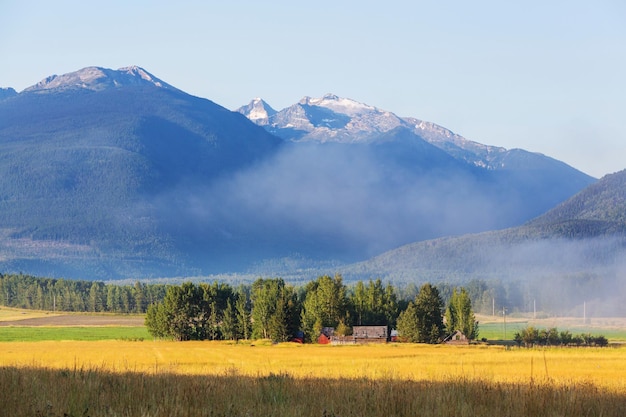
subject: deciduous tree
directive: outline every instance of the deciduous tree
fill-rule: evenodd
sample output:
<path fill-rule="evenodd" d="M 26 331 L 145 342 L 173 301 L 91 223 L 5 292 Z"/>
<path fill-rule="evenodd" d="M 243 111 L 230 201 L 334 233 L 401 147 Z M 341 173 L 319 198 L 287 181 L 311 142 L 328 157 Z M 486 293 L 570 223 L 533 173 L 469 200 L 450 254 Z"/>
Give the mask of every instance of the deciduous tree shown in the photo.
<path fill-rule="evenodd" d="M 301 323 L 307 339 L 315 339 L 319 334 L 320 328 L 327 327 L 332 327 L 336 328 L 341 322 L 348 323 L 348 305 L 347 290 L 343 282 L 341 275 L 337 275 L 333 278 L 327 275 L 318 277 L 315 281 L 308 282 L 305 291 L 306 297 L 303 302 L 302 315 Z"/>
<path fill-rule="evenodd" d="M 452 333 L 459 329 L 468 339 L 473 340 L 477 338 L 478 334 L 478 327 L 472 307 L 472 303 L 466 290 L 463 288 L 458 289 L 454 288 L 451 295 L 448 307 L 446 310 L 446 327 L 448 332 Z"/>

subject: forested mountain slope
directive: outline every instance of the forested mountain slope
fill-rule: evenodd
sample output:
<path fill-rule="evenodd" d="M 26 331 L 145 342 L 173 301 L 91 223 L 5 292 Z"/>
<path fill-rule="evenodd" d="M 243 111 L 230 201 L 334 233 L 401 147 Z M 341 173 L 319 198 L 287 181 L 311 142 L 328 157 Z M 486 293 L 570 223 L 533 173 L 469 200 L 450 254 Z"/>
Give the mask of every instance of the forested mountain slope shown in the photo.
<path fill-rule="evenodd" d="M 169 274 L 184 271 L 186 252 L 186 242 L 193 243 L 193 237 L 182 236 L 175 226 L 178 220 L 176 206 L 189 200 L 188 190 L 199 184 L 208 185 L 223 176 L 252 165 L 276 150 L 281 141 L 238 115 L 208 100 L 194 97 L 172 87 L 136 66 L 115 71 L 92 67 L 58 77 L 51 77 L 20 93 L 0 101 L 0 240 L 2 269 L 30 271 L 46 275 L 76 275 L 90 272 L 94 276 L 141 274 Z"/>
<path fill-rule="evenodd" d="M 410 244 L 377 256 L 368 261 L 350 266 L 343 271 L 348 276 L 372 275 L 383 276 L 396 281 L 412 281 L 416 279 L 465 282 L 471 279 L 536 280 L 577 276 L 600 276 L 611 282 L 615 279 L 622 283 L 626 269 L 626 170 L 606 176 L 550 211 L 522 226 L 496 231 L 443 238 Z"/>

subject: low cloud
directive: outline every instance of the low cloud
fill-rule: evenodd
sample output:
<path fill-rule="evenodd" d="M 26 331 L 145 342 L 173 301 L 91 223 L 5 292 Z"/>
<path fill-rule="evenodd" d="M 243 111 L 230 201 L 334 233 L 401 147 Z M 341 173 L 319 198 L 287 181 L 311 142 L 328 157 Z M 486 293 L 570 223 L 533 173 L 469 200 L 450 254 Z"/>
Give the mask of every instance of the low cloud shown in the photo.
<path fill-rule="evenodd" d="M 177 234 L 193 236 L 194 241 L 211 241 L 237 249 L 260 252 L 268 256 L 285 256 L 291 253 L 306 253 L 325 258 L 352 260 L 363 259 L 407 243 L 442 236 L 481 231 L 510 225 L 512 210 L 503 209 L 500 201 L 487 194 L 480 180 L 453 167 L 447 172 L 429 172 L 428 168 L 400 167 L 379 156 L 373 147 L 298 144 L 286 147 L 273 157 L 254 167 L 206 185 L 190 187 L 181 186 L 166 193 L 154 204 Z"/>

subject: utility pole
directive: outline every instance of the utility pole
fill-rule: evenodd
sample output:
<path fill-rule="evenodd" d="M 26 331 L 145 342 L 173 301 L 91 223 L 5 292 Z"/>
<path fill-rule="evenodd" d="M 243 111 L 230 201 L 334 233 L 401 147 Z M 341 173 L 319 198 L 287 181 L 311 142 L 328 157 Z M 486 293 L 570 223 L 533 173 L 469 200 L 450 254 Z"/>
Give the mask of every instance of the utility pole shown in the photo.
<path fill-rule="evenodd" d="M 507 308 L 503 307 L 502 312 L 503 316 L 504 332 L 504 339 L 502 340 L 506 340 L 506 309 Z"/>

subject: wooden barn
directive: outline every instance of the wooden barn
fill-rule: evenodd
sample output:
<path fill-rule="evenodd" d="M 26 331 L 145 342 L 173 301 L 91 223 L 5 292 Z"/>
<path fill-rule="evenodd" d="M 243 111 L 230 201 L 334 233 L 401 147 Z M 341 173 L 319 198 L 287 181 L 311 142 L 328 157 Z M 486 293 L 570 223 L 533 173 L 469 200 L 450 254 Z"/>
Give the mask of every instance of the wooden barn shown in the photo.
<path fill-rule="evenodd" d="M 388 340 L 388 326 L 354 326 L 353 329 L 353 335 L 352 335 L 355 339 L 356 343 L 386 343 Z"/>
<path fill-rule="evenodd" d="M 388 326 L 353 326 L 353 334 L 349 336 L 331 336 L 331 344 L 355 344 L 378 343 L 387 343 L 388 339 Z"/>

